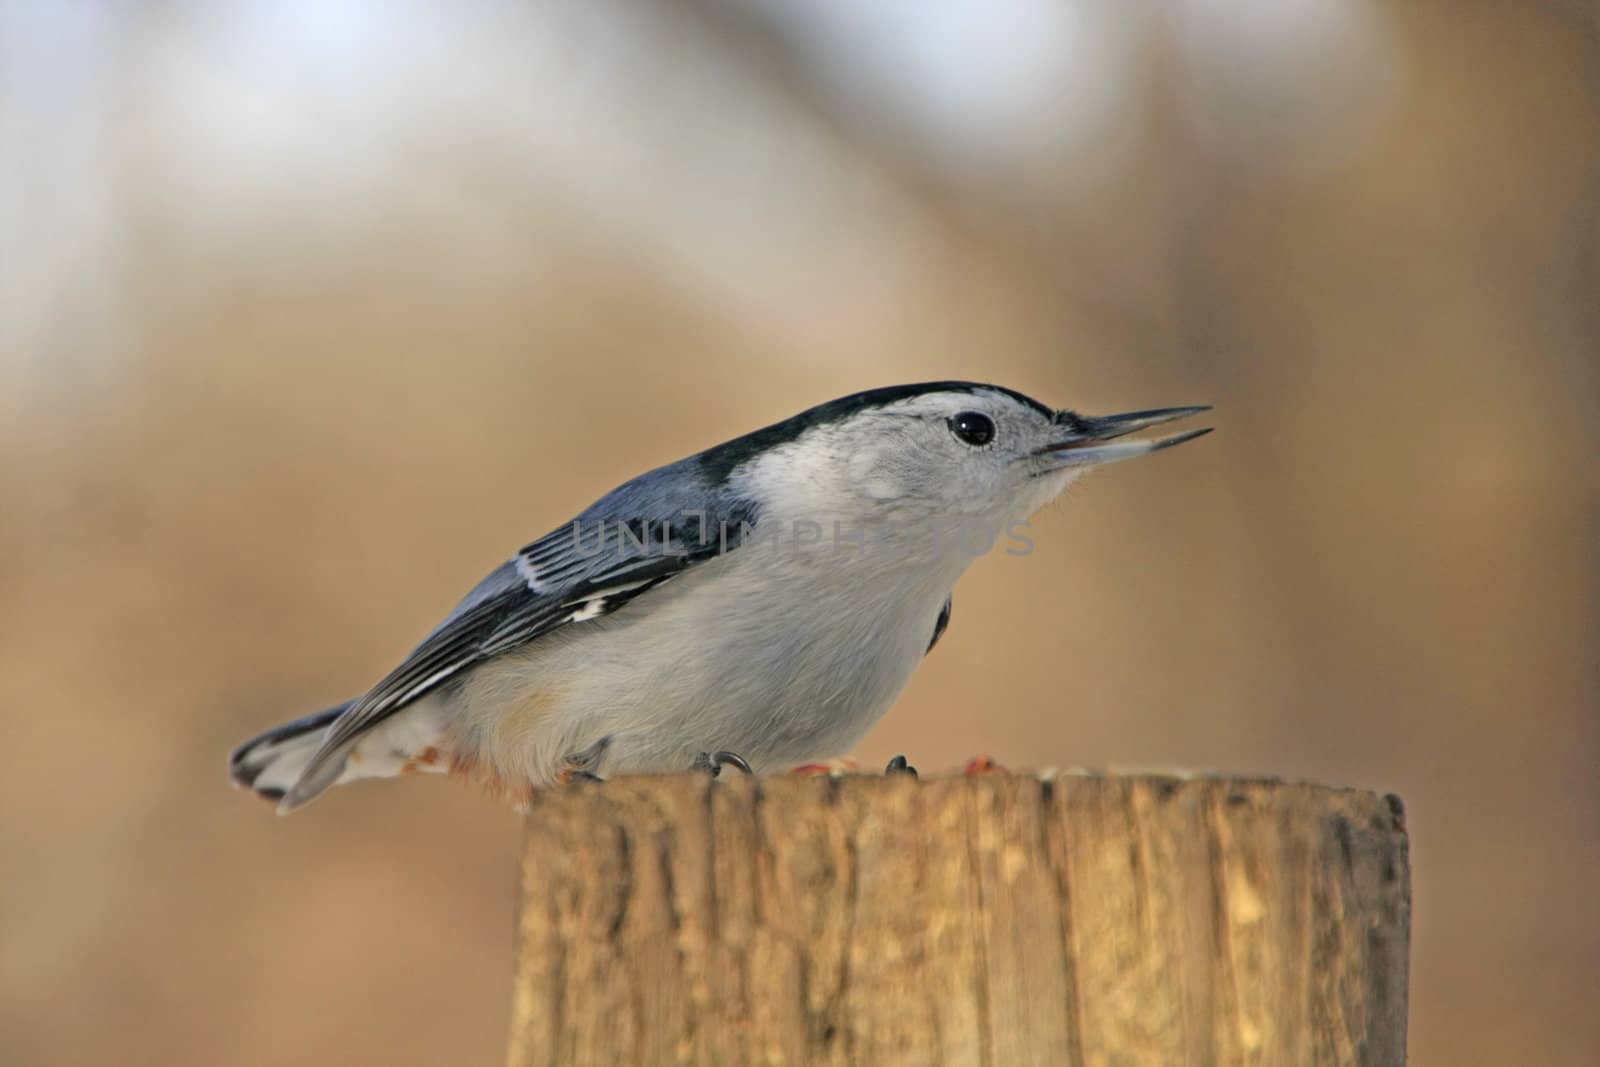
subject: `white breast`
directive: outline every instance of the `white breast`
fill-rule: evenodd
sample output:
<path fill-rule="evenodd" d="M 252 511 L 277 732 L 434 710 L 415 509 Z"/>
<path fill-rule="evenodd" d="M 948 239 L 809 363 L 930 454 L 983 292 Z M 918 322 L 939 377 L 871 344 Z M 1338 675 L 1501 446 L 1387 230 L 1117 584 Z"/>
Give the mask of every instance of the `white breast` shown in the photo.
<path fill-rule="evenodd" d="M 698 753 L 722 749 L 737 752 L 759 771 L 777 771 L 846 753 L 889 707 L 924 656 L 940 609 L 958 570 L 907 558 L 902 546 L 835 547 L 828 537 L 824 544 L 805 549 L 782 543 L 747 546 L 695 567 L 607 617 L 568 625 L 473 671 L 452 701 L 459 746 L 489 760 L 503 775 L 544 785 L 561 773 L 571 755 L 605 742 L 599 774 L 662 773 L 687 770 Z"/>

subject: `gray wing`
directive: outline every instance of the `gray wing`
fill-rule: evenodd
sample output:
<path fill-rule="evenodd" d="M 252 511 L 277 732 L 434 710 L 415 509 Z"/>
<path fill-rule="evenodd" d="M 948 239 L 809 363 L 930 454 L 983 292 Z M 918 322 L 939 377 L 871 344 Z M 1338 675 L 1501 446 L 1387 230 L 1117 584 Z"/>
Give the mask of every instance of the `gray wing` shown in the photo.
<path fill-rule="evenodd" d="M 755 525 L 757 505 L 749 499 L 707 494 L 700 507 L 665 509 L 666 497 L 682 498 L 684 480 L 673 477 L 675 465 L 639 478 L 608 495 L 575 520 L 525 547 L 480 583 L 406 659 L 337 719 L 284 804 L 289 808 L 313 796 L 339 773 L 343 753 L 361 734 L 474 665 L 566 625 L 605 616 L 693 566 L 738 547 L 743 531 Z"/>

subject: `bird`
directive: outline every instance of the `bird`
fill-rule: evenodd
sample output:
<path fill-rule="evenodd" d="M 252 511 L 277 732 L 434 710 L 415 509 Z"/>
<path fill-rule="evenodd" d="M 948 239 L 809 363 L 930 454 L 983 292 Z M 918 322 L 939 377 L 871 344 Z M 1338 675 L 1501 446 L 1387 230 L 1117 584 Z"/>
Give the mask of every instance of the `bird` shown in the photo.
<path fill-rule="evenodd" d="M 1026 520 L 1090 468 L 1174 447 L 1209 432 L 1210 426 L 1155 438 L 1129 437 L 1138 431 L 1210 410 L 1204 404 L 1094 417 L 1051 407 L 1009 388 L 976 382 L 936 381 L 876 388 L 835 399 L 628 480 L 494 569 L 393 670 L 356 698 L 276 727 L 238 746 L 229 757 L 230 779 L 292 813 L 335 785 L 418 772 L 447 773 L 475 780 L 524 810 L 536 791 L 575 780 L 735 767 L 748 773 L 771 774 L 846 754 L 886 712 L 951 621 L 953 585 L 978 556 L 999 547 L 1016 556 L 1032 549 Z M 888 770 L 914 770 L 899 756 Z"/>

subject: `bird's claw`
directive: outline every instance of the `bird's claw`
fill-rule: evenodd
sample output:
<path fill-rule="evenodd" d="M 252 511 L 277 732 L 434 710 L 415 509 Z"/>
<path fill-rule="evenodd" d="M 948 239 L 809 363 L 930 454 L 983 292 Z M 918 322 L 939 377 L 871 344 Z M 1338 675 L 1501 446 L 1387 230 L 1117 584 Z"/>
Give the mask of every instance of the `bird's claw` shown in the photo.
<path fill-rule="evenodd" d="M 885 775 L 900 774 L 907 774 L 914 779 L 919 777 L 916 768 L 910 765 L 905 755 L 895 755 L 888 763 L 884 771 Z"/>
<path fill-rule="evenodd" d="M 604 782 L 603 778 L 595 771 L 611 745 L 613 738 L 608 735 L 582 751 L 567 757 L 565 769 L 559 775 L 559 783 L 566 784 L 574 781 L 595 782 Z"/>
<path fill-rule="evenodd" d="M 731 751 L 721 750 L 713 752 L 701 752 L 692 765 L 691 770 L 708 772 L 713 778 L 719 777 L 723 767 L 730 765 L 748 775 L 753 775 L 753 770 L 747 761 L 741 756 Z"/>

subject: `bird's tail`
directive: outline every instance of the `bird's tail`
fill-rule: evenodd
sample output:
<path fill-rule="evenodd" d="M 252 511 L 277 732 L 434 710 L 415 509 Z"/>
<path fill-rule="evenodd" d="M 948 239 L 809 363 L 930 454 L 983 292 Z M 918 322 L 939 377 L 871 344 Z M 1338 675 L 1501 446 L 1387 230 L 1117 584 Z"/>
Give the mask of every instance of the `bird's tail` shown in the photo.
<path fill-rule="evenodd" d="M 237 787 L 251 789 L 264 798 L 277 802 L 296 783 L 320 745 L 326 730 L 349 707 L 348 702 L 278 726 L 244 743 L 234 750 L 229 759 L 229 777 Z"/>

